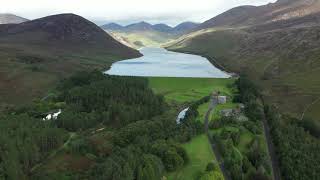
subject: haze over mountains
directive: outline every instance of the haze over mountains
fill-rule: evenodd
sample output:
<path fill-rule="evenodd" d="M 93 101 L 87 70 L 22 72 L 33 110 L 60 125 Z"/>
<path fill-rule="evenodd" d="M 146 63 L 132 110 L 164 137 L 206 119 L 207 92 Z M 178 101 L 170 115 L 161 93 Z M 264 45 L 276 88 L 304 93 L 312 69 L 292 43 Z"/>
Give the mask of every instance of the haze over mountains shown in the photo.
<path fill-rule="evenodd" d="M 0 24 L 16 24 L 28 21 L 29 20 L 22 17 L 17 16 L 12 14 L 6 14 L 8 13 L 4 14 L 0 13 Z"/>
<path fill-rule="evenodd" d="M 113 31 L 122 31 L 126 32 L 143 31 L 151 31 L 149 30 L 157 31 L 165 33 L 180 34 L 186 33 L 186 32 L 190 31 L 195 28 L 199 25 L 198 23 L 190 22 L 184 22 L 174 27 L 164 24 L 157 24 L 153 25 L 146 22 L 138 22 L 140 23 L 129 24 L 131 25 L 124 26 L 118 25 L 120 24 L 112 23 L 106 24 L 100 27 L 106 30 Z"/>
<path fill-rule="evenodd" d="M 320 108 L 320 103 L 314 103 L 320 96 L 320 79 L 314 77 L 319 77 L 320 73 L 320 67 L 319 56 L 320 48 L 319 43 L 320 33 L 320 4 L 319 0 L 296 0 L 292 1 L 284 0 L 280 0 L 275 3 L 257 7 L 251 6 L 245 6 L 234 8 L 199 25 L 195 31 L 189 34 L 169 45 L 169 49 L 199 54 L 209 57 L 213 63 L 218 64 L 233 72 L 246 73 L 259 84 L 263 87 L 265 96 L 268 101 L 275 102 L 283 111 L 300 118 L 304 111 L 307 117 L 317 119 L 320 115 L 317 110 Z M 310 108 L 306 109 L 311 104 Z"/>
<path fill-rule="evenodd" d="M 18 24 L 6 24 L 0 25 L 0 44 L 1 72 L 0 70 L 1 101 L 21 102 L 42 94 L 50 88 L 56 82 L 60 79 L 79 70 L 86 70 L 98 68 L 107 68 L 113 62 L 117 60 L 131 58 L 140 56 L 139 52 L 122 44 L 114 39 L 95 24 L 79 16 L 72 14 L 62 14 L 42 18 Z M 27 94 L 23 97 L 17 95 Z"/>
<path fill-rule="evenodd" d="M 131 44 L 131 46 L 138 48 L 144 46 L 160 46 L 160 45 L 178 37 L 196 28 L 199 24 L 191 22 L 185 22 L 178 25 L 174 27 L 169 26 L 165 24 L 157 24 L 153 25 L 146 22 L 140 22 L 124 26 L 114 23 L 109 23 L 100 27 L 111 33 L 118 39 L 119 39 L 126 44 Z"/>

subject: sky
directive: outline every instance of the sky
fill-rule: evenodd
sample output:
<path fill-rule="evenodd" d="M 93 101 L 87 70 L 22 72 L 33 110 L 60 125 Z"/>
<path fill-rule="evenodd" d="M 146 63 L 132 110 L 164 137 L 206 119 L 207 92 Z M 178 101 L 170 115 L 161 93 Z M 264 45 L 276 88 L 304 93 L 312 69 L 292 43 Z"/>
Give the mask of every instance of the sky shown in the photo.
<path fill-rule="evenodd" d="M 34 19 L 50 15 L 64 13 L 73 13 L 84 17 L 100 25 L 105 23 L 114 22 L 124 25 L 141 21 L 146 21 L 150 23 L 165 23 L 173 26 L 177 24 L 185 21 L 202 22 L 211 18 L 231 8 L 242 5 L 263 5 L 271 2 L 275 2 L 277 0 L 1 0 L 0 12 L 1 13 L 11 13 L 30 19 Z"/>

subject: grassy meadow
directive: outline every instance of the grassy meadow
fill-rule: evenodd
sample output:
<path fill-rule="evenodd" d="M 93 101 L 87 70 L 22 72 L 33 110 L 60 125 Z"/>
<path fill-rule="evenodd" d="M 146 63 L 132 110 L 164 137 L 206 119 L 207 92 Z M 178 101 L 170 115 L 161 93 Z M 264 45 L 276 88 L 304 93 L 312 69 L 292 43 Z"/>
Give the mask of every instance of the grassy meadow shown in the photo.
<path fill-rule="evenodd" d="M 167 176 L 168 180 L 193 180 L 197 178 L 201 172 L 205 171 L 206 167 L 209 162 L 216 161 L 208 140 L 207 135 L 203 134 L 192 139 L 192 141 L 183 145 L 183 146 L 186 150 L 188 155 L 190 158 L 190 162 L 185 166 L 181 169 L 175 172 L 171 173 L 170 172 Z"/>
<path fill-rule="evenodd" d="M 156 77 L 149 77 L 149 85 L 155 92 L 159 94 L 163 94 L 166 100 L 170 104 L 183 104 L 201 99 L 203 97 L 210 95 L 214 91 L 219 91 L 223 94 L 232 97 L 233 93 L 232 85 L 235 80 L 233 79 L 224 79 L 202 78 L 178 78 Z M 208 138 L 206 134 L 203 134 L 193 138 L 190 142 L 183 145 L 186 150 L 189 157 L 190 157 L 190 161 L 187 165 L 180 169 L 167 175 L 168 180 L 191 180 L 195 179 L 201 175 L 205 171 L 206 167 L 209 162 L 216 161 L 215 156 L 210 146 Z M 205 114 L 208 112 L 209 102 L 203 104 L 198 107 L 199 116 L 196 119 L 204 123 Z M 222 105 L 219 109 L 226 108 L 230 106 L 234 106 L 234 103 L 226 107 Z"/>
<path fill-rule="evenodd" d="M 231 87 L 235 80 L 233 79 L 224 79 L 202 78 L 181 78 L 159 77 L 150 77 L 149 80 L 150 86 L 156 93 L 163 94 L 168 102 L 174 102 L 181 103 L 193 101 L 197 100 L 205 96 L 209 95 L 214 91 L 219 91 L 223 94 L 231 96 L 233 92 Z"/>

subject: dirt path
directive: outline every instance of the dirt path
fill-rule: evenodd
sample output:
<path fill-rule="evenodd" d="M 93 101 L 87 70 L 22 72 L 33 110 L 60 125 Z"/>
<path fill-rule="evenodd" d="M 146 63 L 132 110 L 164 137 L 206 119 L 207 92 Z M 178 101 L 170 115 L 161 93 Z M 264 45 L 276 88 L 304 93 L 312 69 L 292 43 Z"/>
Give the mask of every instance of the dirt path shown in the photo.
<path fill-rule="evenodd" d="M 302 121 L 304 118 L 306 112 L 315 104 L 320 101 L 320 97 L 314 101 L 305 108 L 301 116 L 300 120 Z"/>
<path fill-rule="evenodd" d="M 205 116 L 205 131 L 207 135 L 213 151 L 218 162 L 220 168 L 225 180 L 231 180 L 229 174 L 226 169 L 220 152 L 219 151 L 217 146 L 214 140 L 211 136 L 208 130 L 209 128 L 209 118 L 213 109 L 214 110 L 215 106 L 216 108 L 217 102 L 218 101 L 214 99 L 216 98 L 211 97 L 208 110 Z"/>
<path fill-rule="evenodd" d="M 33 172 L 39 168 L 43 165 L 43 161 L 47 161 L 52 158 L 60 151 L 64 148 L 68 146 L 68 145 L 72 139 L 73 138 L 76 136 L 76 133 L 71 132 L 70 134 L 69 132 L 69 137 L 67 141 L 59 148 L 56 150 L 55 150 L 51 153 L 50 154 L 46 159 L 39 163 L 34 166 L 33 165 L 33 169 L 32 167 L 30 171 L 31 173 Z"/>

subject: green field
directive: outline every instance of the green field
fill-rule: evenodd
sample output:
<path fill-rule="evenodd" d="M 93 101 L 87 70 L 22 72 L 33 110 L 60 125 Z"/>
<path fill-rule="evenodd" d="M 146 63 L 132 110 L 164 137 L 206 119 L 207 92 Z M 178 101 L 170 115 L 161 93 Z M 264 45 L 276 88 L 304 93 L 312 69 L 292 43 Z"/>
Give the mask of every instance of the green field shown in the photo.
<path fill-rule="evenodd" d="M 194 180 L 200 173 L 205 171 L 206 167 L 209 162 L 215 161 L 214 155 L 212 151 L 208 140 L 206 135 L 204 134 L 196 137 L 192 139 L 192 141 L 183 145 L 186 150 L 188 155 L 190 159 L 190 161 L 186 166 L 179 170 L 175 172 L 168 174 L 168 180 Z"/>
<path fill-rule="evenodd" d="M 214 91 L 219 91 L 223 94 L 230 96 L 233 94 L 232 89 L 228 88 L 234 83 L 235 79 L 224 79 L 202 78 L 179 78 L 157 77 L 150 77 L 149 80 L 150 85 L 156 93 L 163 94 L 168 102 L 176 102 L 181 103 L 193 101 L 198 100 L 203 97 L 210 95 Z"/>
<path fill-rule="evenodd" d="M 202 78 L 178 78 L 156 77 L 150 77 L 149 80 L 150 86 L 155 92 L 159 94 L 163 94 L 166 100 L 169 104 L 172 103 L 184 104 L 184 103 L 198 100 L 204 97 L 210 95 L 214 91 L 219 91 L 223 94 L 231 97 L 233 94 L 232 84 L 234 83 L 235 79 L 224 79 Z M 215 157 L 209 143 L 207 136 L 203 134 L 193 138 L 190 142 L 183 145 L 186 150 L 188 155 L 191 161 L 181 169 L 174 172 L 168 174 L 167 176 L 169 180 L 192 180 L 196 179 L 199 175 L 205 171 L 206 167 L 209 162 L 215 161 Z M 203 104 L 198 107 L 199 116 L 197 118 L 198 121 L 204 122 L 205 115 L 208 110 L 209 102 Z"/>
<path fill-rule="evenodd" d="M 198 109 L 199 115 L 197 118 L 197 120 L 202 122 L 204 123 L 206 113 L 207 113 L 209 106 L 209 104 L 210 102 L 206 103 L 205 103 L 201 105 L 200 105 Z"/>

